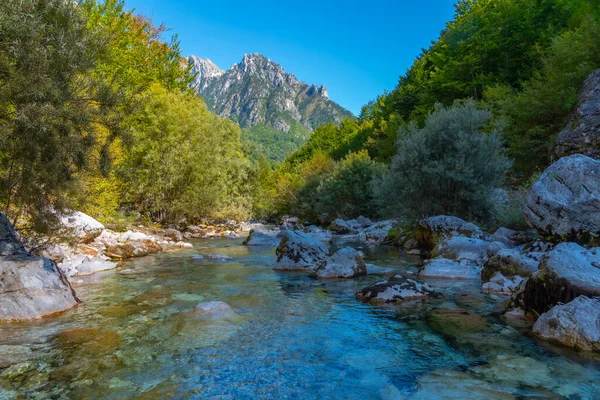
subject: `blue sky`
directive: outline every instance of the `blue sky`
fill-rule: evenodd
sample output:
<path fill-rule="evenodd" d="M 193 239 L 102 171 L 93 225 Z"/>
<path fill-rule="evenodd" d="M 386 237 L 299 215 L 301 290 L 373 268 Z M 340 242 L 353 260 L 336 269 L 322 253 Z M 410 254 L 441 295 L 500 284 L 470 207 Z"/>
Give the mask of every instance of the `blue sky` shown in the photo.
<path fill-rule="evenodd" d="M 126 0 L 128 7 L 146 16 L 152 17 L 155 23 L 163 23 L 179 35 L 183 53 L 210 59 L 224 70 L 240 61 L 245 53 L 260 53 L 277 62 L 301 80 L 326 86 L 332 99 L 358 115 L 362 106 L 387 90 L 393 89 L 402 75 L 420 52 L 438 37 L 446 22 L 452 18 L 454 0 L 409 1 L 403 0 L 308 0 L 300 1 L 250 0 L 204 1 L 182 0 Z"/>

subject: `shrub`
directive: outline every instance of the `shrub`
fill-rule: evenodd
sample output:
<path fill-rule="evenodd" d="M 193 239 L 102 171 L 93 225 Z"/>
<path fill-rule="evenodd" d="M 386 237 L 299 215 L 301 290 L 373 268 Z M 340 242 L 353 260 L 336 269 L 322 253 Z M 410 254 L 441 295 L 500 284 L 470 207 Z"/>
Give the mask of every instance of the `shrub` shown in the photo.
<path fill-rule="evenodd" d="M 361 215 L 374 216 L 376 212 L 372 180 L 383 176 L 385 169 L 382 165 L 370 159 L 366 150 L 358 153 L 352 153 L 336 164 L 330 173 L 318 173 L 308 177 L 304 186 L 298 191 L 295 212 L 299 215 L 315 220 L 320 214 L 326 213 L 344 218 L 355 218 Z"/>
<path fill-rule="evenodd" d="M 422 129 L 413 123 L 407 128 L 400 128 L 396 145 L 398 150 L 392 160 L 389 171 L 383 179 L 376 180 L 374 184 L 378 202 L 384 215 L 399 216 L 413 218 L 430 215 L 449 214 L 465 218 L 485 219 L 490 215 L 489 194 L 493 189 L 501 186 L 510 164 L 509 160 L 503 155 L 503 147 L 498 128 L 486 133 L 492 115 L 488 111 L 478 108 L 473 101 L 464 101 L 447 108 L 437 105 L 434 111 L 429 114 Z"/>

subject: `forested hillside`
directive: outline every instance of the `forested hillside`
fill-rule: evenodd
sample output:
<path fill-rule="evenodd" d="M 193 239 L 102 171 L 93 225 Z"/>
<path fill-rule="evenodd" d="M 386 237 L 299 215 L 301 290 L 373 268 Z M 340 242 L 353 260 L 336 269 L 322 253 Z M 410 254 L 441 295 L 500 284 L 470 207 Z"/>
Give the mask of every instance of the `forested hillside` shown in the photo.
<path fill-rule="evenodd" d="M 127 10 L 122 0 L 68 2 L 58 0 L 0 1 L 0 122 L 0 209 L 23 229 L 48 230 L 55 218 L 55 212 L 66 208 L 82 210 L 107 223 L 124 224 L 131 219 L 143 219 L 162 223 L 203 218 L 246 218 L 250 211 L 250 177 L 252 168 L 243 150 L 240 128 L 232 122 L 209 112 L 205 104 L 189 87 L 193 77 L 190 70 L 184 66 L 176 37 L 168 38 L 166 28 Z"/>
<path fill-rule="evenodd" d="M 597 2 L 582 0 L 466 0 L 457 2 L 455 15 L 432 45 L 416 58 L 412 67 L 401 76 L 396 89 L 382 95 L 364 107 L 358 122 L 346 121 L 338 127 L 330 125 L 320 127 L 303 147 L 289 157 L 278 170 L 261 172 L 263 195 L 269 199 L 256 210 L 265 215 L 294 211 L 310 210 L 304 217 L 315 219 L 321 214 L 337 209 L 337 215 L 351 218 L 359 215 L 353 211 L 343 211 L 344 200 L 365 192 L 372 205 L 360 211 L 372 210 L 369 216 L 409 215 L 431 215 L 444 212 L 489 221 L 493 212 L 487 202 L 495 187 L 506 185 L 517 206 L 519 193 L 538 174 L 553 161 L 556 140 L 577 100 L 577 94 L 586 76 L 600 67 L 600 10 Z M 360 185 L 343 185 L 344 190 L 332 193 L 328 188 L 335 185 L 342 171 L 361 181 Z M 495 144 L 474 143 L 465 131 L 492 137 Z M 359 159 L 375 179 L 365 179 L 363 169 L 347 167 Z M 419 205 L 402 204 L 407 196 L 421 199 Z M 481 170 L 496 171 L 483 180 L 477 171 Z M 493 151 L 488 158 L 476 156 L 476 152 Z M 379 179 L 380 169 L 388 167 L 386 176 Z M 436 149 L 445 139 L 448 144 Z M 390 188 L 407 187 L 390 192 Z"/>

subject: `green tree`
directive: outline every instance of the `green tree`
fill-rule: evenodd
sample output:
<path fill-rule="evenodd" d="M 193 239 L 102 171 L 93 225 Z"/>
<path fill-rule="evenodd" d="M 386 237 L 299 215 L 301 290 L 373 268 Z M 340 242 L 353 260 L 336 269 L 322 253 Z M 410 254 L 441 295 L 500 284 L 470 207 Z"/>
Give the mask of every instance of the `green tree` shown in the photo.
<path fill-rule="evenodd" d="M 435 110 L 427 117 L 424 128 L 420 129 L 414 124 L 407 128 L 401 129 L 398 135 L 397 152 L 392 161 L 389 172 L 384 178 L 375 183 L 378 202 L 386 215 L 414 218 L 442 214 L 448 214 L 468 218 L 487 218 L 490 209 L 489 198 L 492 190 L 502 185 L 510 163 L 504 155 L 499 131 L 493 130 L 486 134 L 492 116 L 490 112 L 478 108 L 473 101 L 466 101 L 447 108 L 438 105 Z"/>
<path fill-rule="evenodd" d="M 183 217 L 192 222 L 204 217 L 241 219 L 247 217 L 250 209 L 250 165 L 241 147 L 239 126 L 230 121 L 216 116 L 208 111 L 203 101 L 192 94 L 168 90 L 156 84 L 143 95 L 144 113 L 133 116 L 130 122 L 134 129 L 133 140 L 135 145 L 128 147 L 123 163 L 119 166 L 120 176 L 127 185 L 126 197 L 153 220 L 166 223 L 179 222 Z"/>
<path fill-rule="evenodd" d="M 68 200 L 65 194 L 75 181 L 75 174 L 88 165 L 88 150 L 98 142 L 94 123 L 101 119 L 101 112 L 110 91 L 91 75 L 99 54 L 104 52 L 105 38 L 89 28 L 84 11 L 73 2 L 58 0 L 27 0 L 19 1 L 1 0 L 0 5 L 0 203 L 3 211 L 15 220 L 26 215 L 36 228 L 43 229 L 54 209 L 62 209 Z"/>

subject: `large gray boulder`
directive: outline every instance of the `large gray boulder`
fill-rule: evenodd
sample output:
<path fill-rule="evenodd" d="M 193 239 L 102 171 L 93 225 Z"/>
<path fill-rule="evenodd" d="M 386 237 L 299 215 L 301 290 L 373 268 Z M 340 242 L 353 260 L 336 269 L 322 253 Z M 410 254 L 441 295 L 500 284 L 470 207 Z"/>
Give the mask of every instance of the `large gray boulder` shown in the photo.
<path fill-rule="evenodd" d="M 367 273 L 367 267 L 360 252 L 350 247 L 344 247 L 327 259 L 324 264 L 315 271 L 314 276 L 320 279 L 349 278 L 353 278 Z"/>
<path fill-rule="evenodd" d="M 367 303 L 373 303 L 377 304 L 386 303 L 400 303 L 405 301 L 424 300 L 428 298 L 438 298 L 442 297 L 441 293 L 434 291 L 431 286 L 426 283 L 406 278 L 400 275 L 397 275 L 386 281 L 379 282 L 365 288 L 355 294 L 357 299 Z"/>
<path fill-rule="evenodd" d="M 483 237 L 483 233 L 480 228 L 457 217 L 440 215 L 442 216 L 429 217 L 419 221 L 416 231 L 416 238 L 421 248 L 429 250 L 433 249 L 441 242 L 456 236 L 464 236 L 479 239 Z"/>
<path fill-rule="evenodd" d="M 575 348 L 582 351 L 600 351 L 600 298 L 589 298 L 581 295 L 569 303 L 555 306 L 549 311 L 541 315 L 534 325 L 533 330 L 535 334 L 544 339 L 552 342 Z"/>
<path fill-rule="evenodd" d="M 359 234 L 359 238 L 361 242 L 372 245 L 380 245 L 384 242 L 388 235 L 390 231 L 394 226 L 395 220 L 384 220 L 374 224 L 372 223 L 363 229 Z"/>
<path fill-rule="evenodd" d="M 523 254 L 517 249 L 502 249 L 494 256 L 488 259 L 484 266 L 482 273 L 482 281 L 487 282 L 495 273 L 500 272 L 505 276 L 511 278 L 515 276 L 530 277 L 539 270 L 540 260 L 533 255 L 535 254 Z"/>
<path fill-rule="evenodd" d="M 75 306 L 78 302 L 74 292 L 66 278 L 53 261 L 43 257 L 35 257 L 25 251 L 16 233 L 4 215 L 0 213 L 0 321 L 8 322 L 35 319 L 65 311 Z"/>
<path fill-rule="evenodd" d="M 76 211 L 74 212 L 70 212 L 64 215 L 60 216 L 60 220 L 61 224 L 75 235 L 79 242 L 84 243 L 88 243 L 90 242 L 100 235 L 105 228 L 102 224 L 93 218 L 81 212 Z"/>
<path fill-rule="evenodd" d="M 524 303 L 526 310 L 533 310 L 538 314 L 542 314 L 558 303 L 568 303 L 579 296 L 595 297 L 600 295 L 600 246 L 589 250 L 575 243 L 560 243 L 556 248 L 545 255 L 540 264 L 540 270 L 528 280 L 524 294 Z"/>
<path fill-rule="evenodd" d="M 51 315 L 70 309 L 78 303 L 76 296 L 68 281 L 53 261 L 42 257 L 36 257 L 29 255 L 0 256 L 0 321 L 15 321 L 35 319 Z"/>
<path fill-rule="evenodd" d="M 460 236 L 455 236 L 446 241 L 440 242 L 432 252 L 432 257 L 440 257 L 450 259 L 456 261 L 465 261 L 482 266 L 488 258 L 488 253 L 492 244 L 484 240 Z M 505 246 L 499 242 L 495 244 L 499 248 Z"/>
<path fill-rule="evenodd" d="M 419 277 L 422 279 L 439 279 L 480 280 L 482 267 L 467 261 L 456 261 L 444 258 L 437 258 L 428 262 L 419 272 Z"/>
<path fill-rule="evenodd" d="M 267 246 L 276 247 L 280 244 L 280 240 L 277 236 L 278 232 L 261 229 L 252 229 L 249 234 L 247 238 L 243 243 L 244 245 L 251 246 Z"/>
<path fill-rule="evenodd" d="M 300 231 L 291 231 L 282 231 L 279 236 L 281 241 L 276 251 L 277 261 L 274 267 L 275 270 L 297 270 L 314 272 L 326 261 L 329 254 L 329 250 L 326 244 L 310 235 Z"/>
<path fill-rule="evenodd" d="M 595 158 L 600 158 L 600 70 L 598 70 L 587 77 L 579 94 L 579 99 L 578 104 L 570 117 L 567 125 L 564 130 L 560 132 L 557 139 L 556 154 L 561 157 L 579 153 Z"/>
<path fill-rule="evenodd" d="M 600 235 L 600 161 L 578 154 L 563 158 L 550 166 L 528 192 L 524 209 L 525 216 L 529 224 L 545 236 L 558 236 L 562 238 L 583 238 Z"/>

